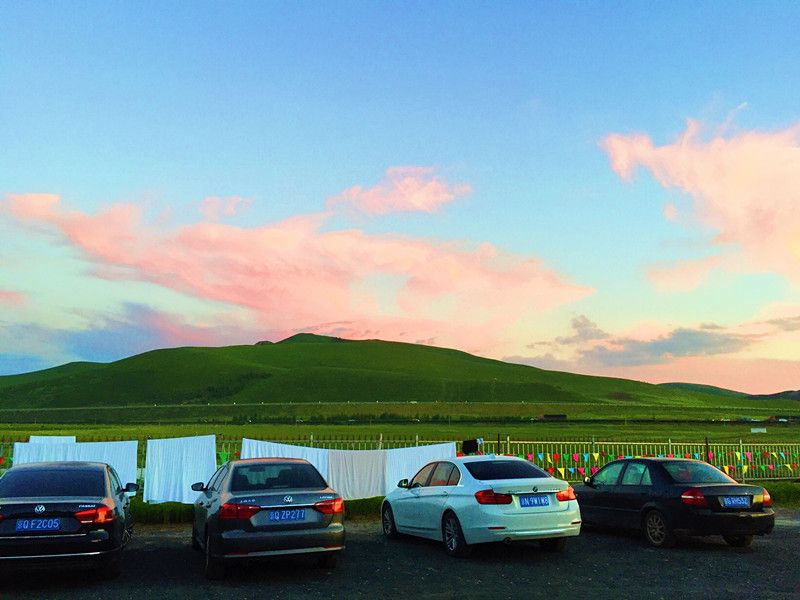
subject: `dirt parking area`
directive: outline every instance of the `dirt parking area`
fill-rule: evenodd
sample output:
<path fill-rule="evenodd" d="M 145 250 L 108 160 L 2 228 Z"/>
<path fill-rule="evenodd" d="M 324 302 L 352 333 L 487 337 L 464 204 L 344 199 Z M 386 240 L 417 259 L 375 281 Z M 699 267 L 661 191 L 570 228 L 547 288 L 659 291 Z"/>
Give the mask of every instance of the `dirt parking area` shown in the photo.
<path fill-rule="evenodd" d="M 732 549 L 717 538 L 692 539 L 671 550 L 653 550 L 632 534 L 587 531 L 571 540 L 563 554 L 544 553 L 536 544 L 480 546 L 470 559 L 449 559 L 437 543 L 410 538 L 389 542 L 381 536 L 379 522 L 349 523 L 347 548 L 335 570 L 318 569 L 311 560 L 296 558 L 249 564 L 230 569 L 225 582 L 207 583 L 202 576 L 202 556 L 189 548 L 187 527 L 141 527 L 126 553 L 123 574 L 112 582 L 97 581 L 91 571 L 72 569 L 43 572 L 4 568 L 0 576 L 0 598 L 113 598 L 117 599 L 190 598 L 262 599 L 266 598 L 492 598 L 636 599 L 653 598 L 675 600 L 710 598 L 800 599 L 800 511 L 781 511 L 774 534 L 756 539 L 748 549 Z"/>

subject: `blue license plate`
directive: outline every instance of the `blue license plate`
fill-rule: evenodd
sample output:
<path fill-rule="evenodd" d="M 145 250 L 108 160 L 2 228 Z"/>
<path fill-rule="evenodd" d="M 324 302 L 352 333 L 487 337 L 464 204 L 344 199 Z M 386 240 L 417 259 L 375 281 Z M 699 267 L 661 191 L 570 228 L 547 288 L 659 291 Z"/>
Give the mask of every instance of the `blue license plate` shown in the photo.
<path fill-rule="evenodd" d="M 273 510 L 268 512 L 268 520 L 271 522 L 280 522 L 301 521 L 305 520 L 305 509 L 283 509 L 281 510 Z"/>
<path fill-rule="evenodd" d="M 16 532 L 22 532 L 51 531 L 58 531 L 61 527 L 61 518 L 32 518 L 30 519 L 17 519 L 16 524 Z"/>
<path fill-rule="evenodd" d="M 524 496 L 520 496 L 520 507 L 531 507 L 550 506 L 549 497 L 546 495 L 528 495 Z"/>
<path fill-rule="evenodd" d="M 722 497 L 722 503 L 724 507 L 741 507 L 750 508 L 750 496 L 736 496 L 734 497 Z"/>

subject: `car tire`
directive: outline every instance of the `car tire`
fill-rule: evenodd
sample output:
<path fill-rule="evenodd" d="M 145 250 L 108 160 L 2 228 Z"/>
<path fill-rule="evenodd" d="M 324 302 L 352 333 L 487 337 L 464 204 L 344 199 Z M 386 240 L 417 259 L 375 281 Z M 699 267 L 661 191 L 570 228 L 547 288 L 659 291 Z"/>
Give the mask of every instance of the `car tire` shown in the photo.
<path fill-rule="evenodd" d="M 319 567 L 328 569 L 335 568 L 338 562 L 339 552 L 326 552 L 321 555 L 317 558 L 317 563 Z"/>
<path fill-rule="evenodd" d="M 208 580 L 218 580 L 223 578 L 225 573 L 224 565 L 221 559 L 214 557 L 211 551 L 211 545 L 212 547 L 210 536 L 207 535 L 205 542 L 205 566 L 204 570 L 205 576 Z"/>
<path fill-rule="evenodd" d="M 196 551 L 202 550 L 199 542 L 197 538 L 197 535 L 193 527 L 192 531 L 191 542 L 191 548 Z"/>
<path fill-rule="evenodd" d="M 385 502 L 381 511 L 381 516 L 383 532 L 384 536 L 388 539 L 396 539 L 400 537 L 398 531 L 397 531 L 392 509 L 389 503 Z"/>
<path fill-rule="evenodd" d="M 664 514 L 658 510 L 654 509 L 647 512 L 644 516 L 642 523 L 642 531 L 645 538 L 649 545 L 658 548 L 666 548 L 674 546 L 677 540 Z"/>
<path fill-rule="evenodd" d="M 446 553 L 450 556 L 461 558 L 468 557 L 471 553 L 472 547 L 466 543 L 460 523 L 454 512 L 449 512 L 444 515 L 442 526 L 442 535 Z"/>
<path fill-rule="evenodd" d="M 722 537 L 727 544 L 733 547 L 739 547 L 737 548 L 748 547 L 752 543 L 753 537 L 752 535 L 727 535 Z"/>
<path fill-rule="evenodd" d="M 549 552 L 562 552 L 566 547 L 567 538 L 562 537 L 560 538 L 553 538 L 543 539 L 539 542 L 542 549 Z"/>

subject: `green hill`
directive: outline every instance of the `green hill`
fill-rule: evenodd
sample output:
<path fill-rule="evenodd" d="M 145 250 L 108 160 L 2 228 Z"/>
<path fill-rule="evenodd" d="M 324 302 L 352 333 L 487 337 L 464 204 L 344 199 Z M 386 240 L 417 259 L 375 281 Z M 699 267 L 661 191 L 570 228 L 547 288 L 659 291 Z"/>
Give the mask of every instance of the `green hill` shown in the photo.
<path fill-rule="evenodd" d="M 459 351 L 420 345 L 378 341 L 348 341 L 302 333 L 279 343 L 215 348 L 197 347 L 157 350 L 110 363 L 73 363 L 38 372 L 0 377 L 0 408 L 9 409 L 175 405 L 302 403 L 352 402 L 485 403 L 498 402 L 547 404 L 547 410 L 558 412 L 564 405 L 585 404 L 614 407 L 615 413 L 624 415 L 627 406 L 715 408 L 723 399 L 702 389 L 662 386 L 621 379 L 587 376 L 545 370 L 482 358 Z M 725 397 L 724 403 L 747 405 L 747 398 Z"/>

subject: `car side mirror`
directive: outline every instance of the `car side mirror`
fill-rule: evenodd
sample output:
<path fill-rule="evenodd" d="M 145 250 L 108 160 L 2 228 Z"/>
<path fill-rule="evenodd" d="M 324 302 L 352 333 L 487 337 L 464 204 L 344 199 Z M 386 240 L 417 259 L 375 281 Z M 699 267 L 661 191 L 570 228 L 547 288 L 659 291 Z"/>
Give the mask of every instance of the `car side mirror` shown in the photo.
<path fill-rule="evenodd" d="M 127 483 L 123 490 L 124 492 L 129 493 L 134 493 L 138 492 L 140 486 L 136 483 Z"/>
<path fill-rule="evenodd" d="M 205 484 L 202 482 L 198 482 L 193 484 L 192 483 L 191 488 L 192 490 L 197 492 L 201 492 L 205 491 Z"/>
<path fill-rule="evenodd" d="M 593 487 L 592 477 L 586 476 L 584 478 L 584 484 L 590 487 Z"/>
<path fill-rule="evenodd" d="M 399 488 L 408 489 L 409 487 L 409 480 L 407 479 L 401 479 L 398 483 L 397 485 Z"/>

